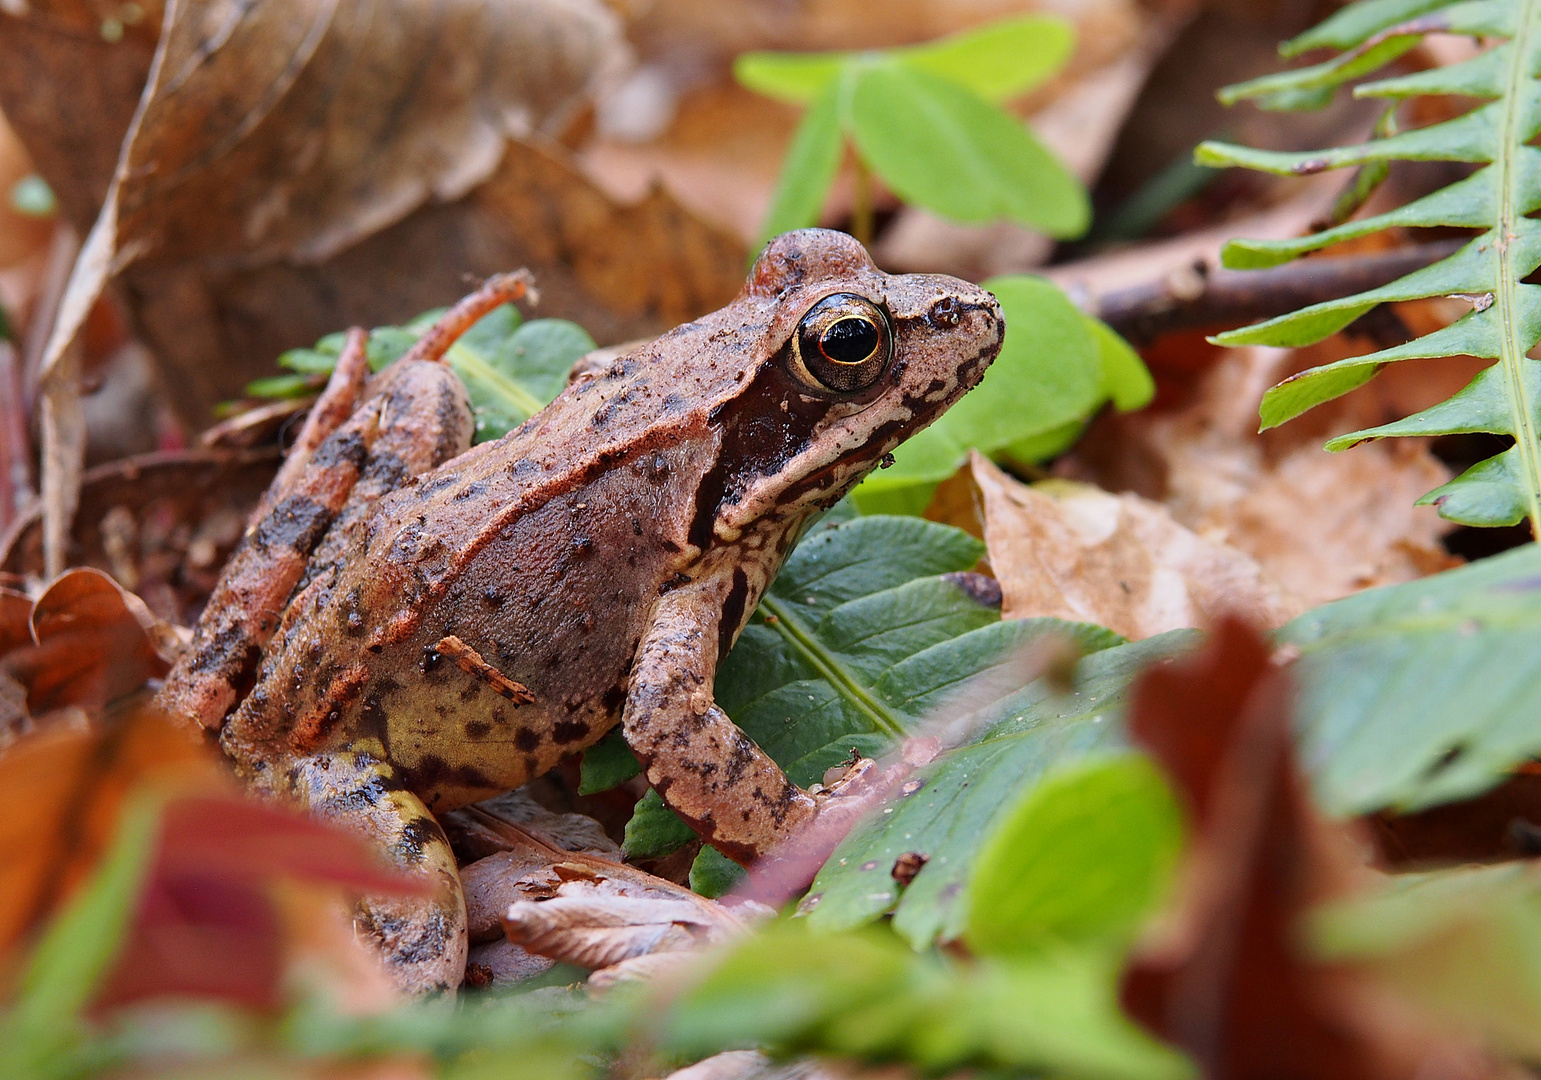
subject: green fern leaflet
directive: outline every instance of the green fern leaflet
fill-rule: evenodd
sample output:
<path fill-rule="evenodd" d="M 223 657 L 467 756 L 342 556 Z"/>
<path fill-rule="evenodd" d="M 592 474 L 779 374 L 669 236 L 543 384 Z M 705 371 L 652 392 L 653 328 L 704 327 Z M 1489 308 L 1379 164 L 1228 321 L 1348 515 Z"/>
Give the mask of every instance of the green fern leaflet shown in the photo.
<path fill-rule="evenodd" d="M 1541 263 L 1541 223 L 1526 216 L 1541 207 L 1541 151 L 1529 145 L 1541 127 L 1541 28 L 1541 0 L 1486 0 L 1452 4 L 1428 0 L 1361 0 L 1280 49 L 1288 56 L 1326 46 L 1340 51 L 1332 60 L 1227 88 L 1222 100 L 1252 99 L 1270 109 L 1320 106 L 1341 85 L 1374 71 L 1417 45 L 1427 33 L 1470 35 L 1488 47 L 1472 58 L 1454 65 L 1357 85 L 1354 96 L 1389 99 L 1393 107 L 1420 94 L 1477 97 L 1482 103 L 1455 119 L 1356 145 L 1308 153 L 1280 153 L 1207 142 L 1196 151 L 1200 163 L 1296 175 L 1401 160 L 1470 162 L 1483 166 L 1469 177 L 1390 212 L 1289 241 L 1231 241 L 1221 257 L 1228 268 L 1273 266 L 1334 243 L 1389 228 L 1448 226 L 1483 230 L 1452 256 L 1385 286 L 1316 305 L 1214 338 L 1221 345 L 1305 346 L 1335 333 L 1380 303 L 1451 295 L 1471 301 L 1471 310 L 1454 323 L 1406 344 L 1320 366 L 1288 379 L 1265 394 L 1259 414 L 1266 430 L 1366 383 L 1385 364 L 1406 359 L 1466 355 L 1497 361 L 1449 400 L 1403 420 L 1342 436 L 1326 444 L 1333 451 L 1377 438 L 1483 432 L 1513 436 L 1515 445 L 1422 497 L 1448 519 L 1473 526 L 1513 525 L 1529 517 L 1534 534 L 1541 535 L 1541 364 L 1526 355 L 1541 339 L 1541 287 L 1523 282 Z"/>

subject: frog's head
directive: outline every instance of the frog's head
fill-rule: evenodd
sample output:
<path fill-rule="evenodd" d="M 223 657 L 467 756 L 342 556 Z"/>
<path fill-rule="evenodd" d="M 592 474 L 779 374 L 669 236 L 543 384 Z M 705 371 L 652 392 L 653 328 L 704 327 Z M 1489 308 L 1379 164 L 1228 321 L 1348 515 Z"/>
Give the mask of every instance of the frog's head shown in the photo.
<path fill-rule="evenodd" d="M 718 538 L 731 540 L 761 517 L 800 518 L 833 504 L 906 439 L 923 429 L 979 382 L 1000 349 L 1006 324 L 994 295 L 966 281 L 939 275 L 889 275 L 878 270 L 860 243 L 840 232 L 809 228 L 779 236 L 760 255 L 738 300 L 725 311 L 757 309 L 754 375 L 716 418 L 724 428 L 718 480 L 723 486 L 713 526 Z"/>

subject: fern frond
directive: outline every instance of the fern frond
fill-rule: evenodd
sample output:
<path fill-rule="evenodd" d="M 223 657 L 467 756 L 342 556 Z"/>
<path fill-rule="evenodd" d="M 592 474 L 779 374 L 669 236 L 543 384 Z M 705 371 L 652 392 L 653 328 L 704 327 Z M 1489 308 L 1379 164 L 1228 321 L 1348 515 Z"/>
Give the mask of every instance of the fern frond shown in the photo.
<path fill-rule="evenodd" d="M 1541 207 L 1541 151 L 1530 144 L 1541 128 L 1541 0 L 1360 0 L 1281 48 L 1285 56 L 1327 46 L 1340 54 L 1324 62 L 1225 89 L 1223 101 L 1253 100 L 1264 107 L 1297 108 L 1321 105 L 1337 88 L 1379 69 L 1433 33 L 1468 35 L 1489 46 L 1472 58 L 1449 66 L 1357 85 L 1353 95 L 1399 102 L 1424 94 L 1475 97 L 1482 102 L 1454 119 L 1354 145 L 1307 153 L 1271 152 L 1212 142 L 1199 146 L 1196 160 L 1213 166 L 1241 166 L 1289 176 L 1399 160 L 1471 162 L 1482 166 L 1472 175 L 1400 208 L 1293 240 L 1230 242 L 1221 255 L 1226 267 L 1270 267 L 1333 244 L 1390 228 L 1454 227 L 1483 230 L 1456 253 L 1386 286 L 1316 305 L 1214 337 L 1216 344 L 1299 347 L 1322 340 L 1381 303 L 1455 296 L 1471 303 L 1471 310 L 1452 324 L 1405 344 L 1304 371 L 1268 391 L 1259 412 L 1265 430 L 1366 383 L 1383 365 L 1408 359 L 1469 355 L 1496 361 L 1455 397 L 1404 420 L 1345 435 L 1326 444 L 1330 451 L 1385 437 L 1483 432 L 1513 436 L 1514 446 L 1422 497 L 1448 519 L 1471 525 L 1507 525 L 1529 518 L 1534 535 L 1541 536 L 1541 362 L 1527 356 L 1541 339 L 1541 287 L 1523 281 L 1541 265 L 1541 222 L 1528 216 Z"/>

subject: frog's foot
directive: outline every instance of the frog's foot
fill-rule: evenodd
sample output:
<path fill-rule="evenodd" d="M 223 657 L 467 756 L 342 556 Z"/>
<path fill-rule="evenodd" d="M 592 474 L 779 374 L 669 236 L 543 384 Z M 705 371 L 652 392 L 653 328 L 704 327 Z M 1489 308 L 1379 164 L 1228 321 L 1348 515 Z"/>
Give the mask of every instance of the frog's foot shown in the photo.
<path fill-rule="evenodd" d="M 362 939 L 380 956 L 390 976 L 405 993 L 420 994 L 458 987 L 463 978 L 468 947 L 465 905 L 455 860 L 443 831 L 419 798 L 405 789 L 389 765 L 366 753 L 341 752 L 316 754 L 291 763 L 288 773 L 293 792 L 315 816 L 362 834 L 387 855 L 398 870 L 425 883 L 427 895 L 416 897 L 367 897 L 359 904 L 354 923 Z"/>

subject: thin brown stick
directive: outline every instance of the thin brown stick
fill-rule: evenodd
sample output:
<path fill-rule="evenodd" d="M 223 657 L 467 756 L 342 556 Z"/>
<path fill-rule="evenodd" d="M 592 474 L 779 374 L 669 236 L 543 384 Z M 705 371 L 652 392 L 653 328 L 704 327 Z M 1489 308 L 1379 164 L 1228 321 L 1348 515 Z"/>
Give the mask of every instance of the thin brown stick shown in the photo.
<path fill-rule="evenodd" d="M 1365 255 L 1305 258 L 1282 266 L 1257 270 L 1212 269 L 1202 261 L 1183 267 L 1155 281 L 1093 297 L 1087 308 L 1132 343 L 1141 345 L 1178 330 L 1232 327 L 1280 315 L 1312 304 L 1379 287 L 1449 256 L 1468 241 L 1446 240 Z M 1058 266 L 1054 276 L 1061 281 L 1074 278 L 1074 265 Z"/>
<path fill-rule="evenodd" d="M 423 361 L 440 362 L 454 342 L 477 321 L 501 304 L 526 299 L 533 304 L 539 300 L 533 285 L 533 277 L 528 270 L 522 269 L 514 272 L 496 275 L 489 279 L 475 292 L 460 301 L 428 330 L 403 357 L 403 361 Z"/>

